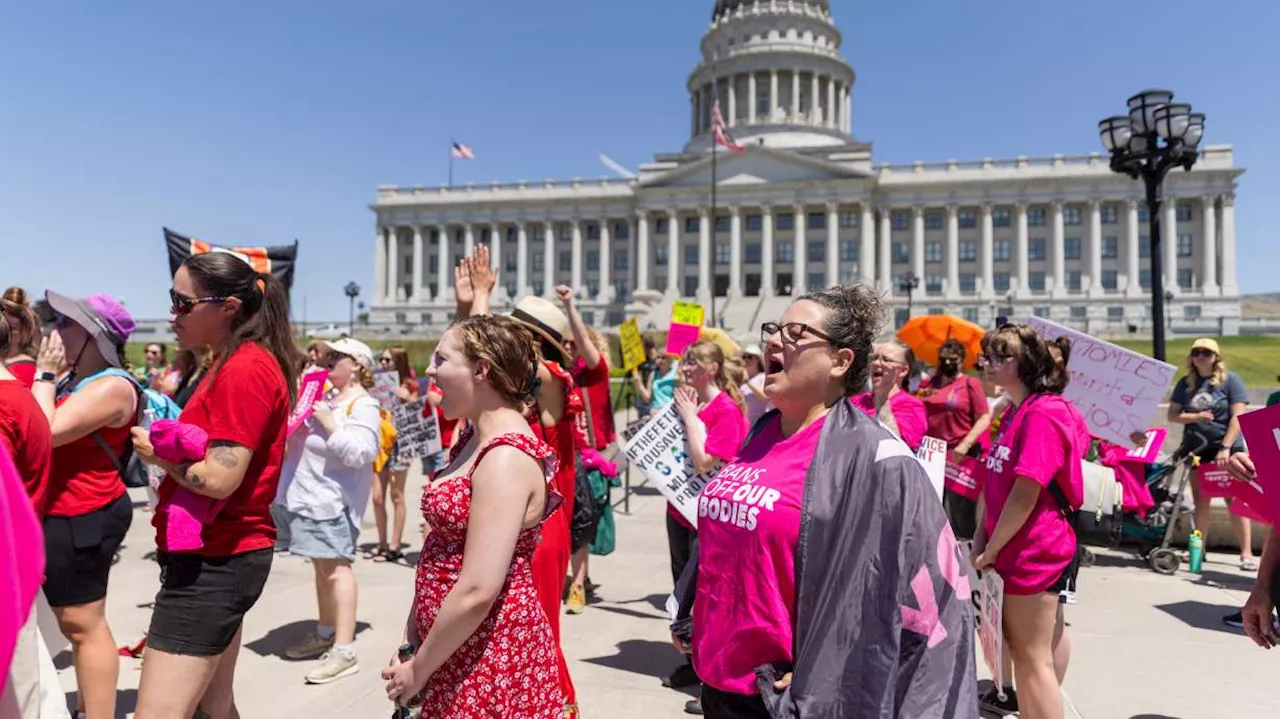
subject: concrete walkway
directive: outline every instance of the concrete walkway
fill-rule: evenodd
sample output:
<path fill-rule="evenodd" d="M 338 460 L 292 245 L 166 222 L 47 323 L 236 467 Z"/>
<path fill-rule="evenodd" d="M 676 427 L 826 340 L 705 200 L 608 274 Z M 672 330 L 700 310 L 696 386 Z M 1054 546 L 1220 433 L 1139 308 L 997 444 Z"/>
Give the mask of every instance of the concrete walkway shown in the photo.
<path fill-rule="evenodd" d="M 1083 571 L 1079 604 L 1068 609 L 1075 654 L 1066 688 L 1070 716 L 1092 719 L 1208 719 L 1280 716 L 1280 697 L 1275 689 L 1280 657 L 1257 649 L 1240 633 L 1222 626 L 1220 618 L 1242 604 L 1252 577 L 1237 571 L 1228 555 L 1213 555 L 1203 575 L 1159 576 L 1122 553 L 1102 552 L 1097 565 Z M 660 687 L 660 678 L 678 665 L 680 659 L 669 643 L 668 621 L 661 607 L 671 587 L 663 520 L 665 501 L 643 487 L 632 496 L 630 516 L 618 516 L 618 551 L 608 558 L 593 558 L 592 578 L 600 584 L 601 601 L 577 617 L 563 617 L 565 648 L 586 719 L 655 719 L 680 717 L 687 695 Z M 386 717 L 390 710 L 377 673 L 394 651 L 411 602 L 413 567 L 358 562 L 361 673 L 322 688 L 304 685 L 302 677 L 312 664 L 284 661 L 281 651 L 311 628 L 315 610 L 311 568 L 304 560 L 278 554 L 265 594 L 247 619 L 236 685 L 239 706 L 245 719 Z M 113 576 L 108 611 L 118 644 L 135 643 L 147 628 L 150 611 L 141 605 L 152 600 L 158 584 L 157 566 L 143 556 L 154 547 L 148 514 L 139 511 Z M 119 716 L 130 716 L 136 701 L 139 661 L 123 659 Z M 422 477 L 410 479 L 410 521 L 406 539 L 413 548 L 419 545 L 417 502 L 421 494 Z M 74 673 L 64 667 L 60 676 L 65 690 L 74 689 Z M 371 516 L 365 524 L 365 539 L 374 537 Z"/>

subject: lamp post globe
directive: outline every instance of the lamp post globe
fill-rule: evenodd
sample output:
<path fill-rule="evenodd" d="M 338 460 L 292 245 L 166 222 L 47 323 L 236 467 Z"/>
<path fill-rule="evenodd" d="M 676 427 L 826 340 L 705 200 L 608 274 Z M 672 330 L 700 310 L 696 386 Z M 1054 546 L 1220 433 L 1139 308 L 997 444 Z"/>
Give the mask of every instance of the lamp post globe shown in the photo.
<path fill-rule="evenodd" d="M 354 314 L 355 300 L 360 294 L 360 286 L 355 282 L 351 280 L 344 288 L 344 294 L 349 298 L 349 325 L 348 336 L 354 337 Z"/>
<path fill-rule="evenodd" d="M 919 287 L 920 279 L 914 272 L 910 272 L 898 280 L 898 290 L 907 294 L 907 319 L 911 319 L 913 312 L 913 293 Z"/>

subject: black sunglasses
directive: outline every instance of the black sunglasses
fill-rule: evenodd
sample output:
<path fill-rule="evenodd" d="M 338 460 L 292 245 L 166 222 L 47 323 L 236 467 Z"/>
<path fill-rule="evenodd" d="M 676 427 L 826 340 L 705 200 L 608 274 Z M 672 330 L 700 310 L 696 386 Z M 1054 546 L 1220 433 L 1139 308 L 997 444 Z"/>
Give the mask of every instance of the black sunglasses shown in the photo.
<path fill-rule="evenodd" d="M 1190 355 L 1193 357 L 1212 357 L 1216 355 L 1212 350 L 1201 348 L 1198 348 L 1191 350 Z"/>
<path fill-rule="evenodd" d="M 807 324 L 795 322 L 781 324 L 769 322 L 761 325 L 761 341 L 766 344 L 775 334 L 781 334 L 783 341 L 792 344 L 799 342 L 807 333 L 825 341 L 830 344 L 834 344 L 832 338 L 823 332 Z"/>
<path fill-rule="evenodd" d="M 229 298 L 220 296 L 199 298 L 190 298 L 179 294 L 174 290 L 170 288 L 169 293 L 171 301 L 171 313 L 177 316 L 183 316 L 189 314 L 200 304 L 225 302 Z"/>

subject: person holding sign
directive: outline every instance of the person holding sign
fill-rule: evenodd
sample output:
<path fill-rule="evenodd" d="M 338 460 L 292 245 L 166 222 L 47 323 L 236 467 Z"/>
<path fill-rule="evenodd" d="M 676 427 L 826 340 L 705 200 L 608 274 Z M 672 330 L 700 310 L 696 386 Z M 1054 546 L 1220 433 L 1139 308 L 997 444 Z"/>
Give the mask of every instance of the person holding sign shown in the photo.
<path fill-rule="evenodd" d="M 1280 535 L 1273 531 L 1267 539 L 1258 573 L 1250 594 L 1241 612 L 1241 626 L 1252 641 L 1264 649 L 1271 649 L 1280 643 L 1280 633 L 1275 624 L 1275 612 L 1280 603 Z M 1248 452 L 1238 452 L 1231 456 L 1227 464 L 1227 472 L 1233 479 L 1244 482 L 1253 482 L 1257 480 L 1257 469 Z"/>
<path fill-rule="evenodd" d="M 851 401 L 870 416 L 879 420 L 895 434 L 902 438 L 913 452 L 919 448 L 927 427 L 927 418 L 924 404 L 909 391 L 915 360 L 913 353 L 905 343 L 896 340 L 876 345 L 870 368 L 871 391 L 855 395 Z"/>
<path fill-rule="evenodd" d="M 1000 429 L 987 459 L 988 476 L 983 495 L 985 511 L 973 543 L 973 565 L 979 572 L 996 571 L 1004 581 L 1004 631 L 1019 694 L 1016 702 L 1023 715 L 1038 718 L 1062 718 L 1061 688 L 1054 657 L 1064 635 L 1062 592 L 1073 590 L 1076 570 L 1077 542 L 1072 519 L 1083 501 L 1082 461 L 1090 442 L 1085 423 L 1078 410 L 1062 396 L 1069 378 L 1070 341 L 1059 337 L 1053 349 L 1032 327 L 1011 323 L 987 334 L 979 361 L 988 379 L 1004 387 L 1012 403 L 1000 420 Z"/>
<path fill-rule="evenodd" d="M 457 321 L 443 335 L 427 374 L 444 391 L 442 405 L 447 417 L 467 419 L 468 425 L 447 466 L 428 486 L 421 507 L 430 528 L 418 567 L 413 604 L 399 645 L 412 649 L 407 659 L 398 650 L 382 673 L 388 698 L 402 705 L 420 705 L 422 717 L 560 719 L 567 708 L 557 677 L 556 643 L 534 583 L 532 565 L 541 527 L 561 501 L 552 482 L 559 459 L 552 448 L 535 437 L 524 414 L 538 391 L 538 360 L 530 334 L 509 317 L 481 316 Z"/>
<path fill-rule="evenodd" d="M 964 373 L 967 362 L 967 351 L 964 344 L 950 338 L 939 347 L 937 371 L 921 385 L 920 393 L 927 417 L 927 436 L 939 438 L 946 443 L 949 451 L 947 461 L 949 473 L 964 473 L 975 480 L 974 492 L 980 493 L 982 471 L 978 466 L 991 416 L 985 391 L 980 380 Z M 967 496 L 947 486 L 944 490 L 943 501 L 956 536 L 970 540 L 976 530 L 977 495 Z"/>
<path fill-rule="evenodd" d="M 1244 450 L 1238 417 L 1247 410 L 1248 397 L 1244 383 L 1237 373 L 1228 370 L 1215 339 L 1202 338 L 1195 341 L 1188 357 L 1187 374 L 1179 380 L 1170 396 L 1168 418 L 1169 422 L 1185 425 L 1179 452 L 1198 455 L 1202 462 L 1216 462 L 1219 467 L 1225 467 L 1231 453 Z M 1252 550 L 1251 522 L 1232 512 L 1231 520 L 1234 533 L 1240 547 L 1240 570 L 1257 572 L 1258 566 Z M 1195 507 L 1195 525 L 1201 531 L 1207 548 L 1210 523 L 1210 499 L 1202 490 L 1198 475 L 1192 474 L 1191 484 Z M 1225 618 L 1230 623 L 1237 623 L 1239 615 Z"/>
<path fill-rule="evenodd" d="M 408 470 L 412 463 L 411 459 L 401 457 L 399 440 L 397 441 L 386 464 L 374 475 L 373 496 L 373 511 L 378 537 L 378 545 L 369 558 L 376 562 L 401 562 L 404 556 L 401 550 L 403 543 L 402 538 L 407 515 L 405 492 Z M 390 347 L 383 350 L 379 356 L 379 367 L 384 372 L 395 371 L 400 383 L 395 389 L 395 401 L 404 404 L 419 398 L 418 383 L 413 379 L 407 350 L 401 347 Z M 386 505 L 389 490 L 393 513 L 390 540 L 388 544 L 388 529 Z"/>
<path fill-rule="evenodd" d="M 290 660 L 321 659 L 321 664 L 305 676 L 307 684 L 326 684 L 360 671 L 355 648 L 357 587 L 352 564 L 356 557 L 357 538 L 374 482 L 373 463 L 379 452 L 381 419 L 377 400 L 371 397 L 373 353 L 364 343 L 351 339 L 325 343 L 328 352 L 324 362 L 329 371 L 327 379 L 334 389 L 333 396 L 315 402 L 310 418 L 290 437 L 276 501 L 281 519 L 279 543 L 295 556 L 310 558 L 315 574 L 319 614 L 316 626 L 301 642 L 284 650 Z"/>
<path fill-rule="evenodd" d="M 698 503 L 699 553 L 693 607 L 692 647 L 696 668 L 704 683 L 701 706 L 713 718 L 823 717 L 829 719 L 978 717 L 971 595 L 958 546 L 923 467 L 897 438 L 847 400 L 865 386 L 876 336 L 884 319 L 881 301 L 872 289 L 856 284 L 810 293 L 795 300 L 778 321 L 762 325 L 766 394 L 775 407 L 757 423 L 742 450 L 704 487 Z"/>

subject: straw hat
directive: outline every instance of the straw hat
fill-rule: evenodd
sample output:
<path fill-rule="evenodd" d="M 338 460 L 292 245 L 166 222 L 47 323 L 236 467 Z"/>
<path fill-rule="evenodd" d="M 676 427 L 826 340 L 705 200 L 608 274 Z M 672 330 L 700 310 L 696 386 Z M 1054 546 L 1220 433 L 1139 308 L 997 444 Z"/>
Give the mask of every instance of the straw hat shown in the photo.
<path fill-rule="evenodd" d="M 548 342 L 563 355 L 559 359 L 565 359 L 564 341 L 570 330 L 569 319 L 555 304 L 543 298 L 534 296 L 526 296 L 518 302 L 511 315 L 512 318 Z"/>

